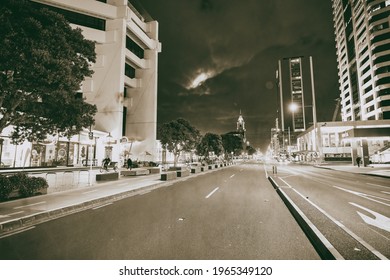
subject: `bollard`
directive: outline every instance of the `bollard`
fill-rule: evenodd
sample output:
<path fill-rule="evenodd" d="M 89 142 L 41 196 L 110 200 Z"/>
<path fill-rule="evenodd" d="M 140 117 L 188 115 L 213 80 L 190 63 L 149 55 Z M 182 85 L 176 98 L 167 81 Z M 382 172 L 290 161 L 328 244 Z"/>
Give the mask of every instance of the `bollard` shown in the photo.
<path fill-rule="evenodd" d="M 272 169 L 273 173 L 273 174 L 277 174 L 277 166 L 273 165 Z"/>

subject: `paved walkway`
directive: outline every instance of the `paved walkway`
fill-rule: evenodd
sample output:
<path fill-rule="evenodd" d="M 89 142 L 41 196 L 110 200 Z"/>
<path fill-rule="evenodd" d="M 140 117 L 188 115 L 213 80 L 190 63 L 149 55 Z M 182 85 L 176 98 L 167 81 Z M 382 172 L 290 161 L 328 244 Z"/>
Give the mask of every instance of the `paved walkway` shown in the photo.
<path fill-rule="evenodd" d="M 390 164 L 373 164 L 365 167 L 361 166 L 359 167 L 351 165 L 331 164 L 323 164 L 321 165 L 317 165 L 316 167 L 324 168 L 329 169 L 347 172 L 354 173 L 356 173 L 368 175 L 390 178 Z"/>

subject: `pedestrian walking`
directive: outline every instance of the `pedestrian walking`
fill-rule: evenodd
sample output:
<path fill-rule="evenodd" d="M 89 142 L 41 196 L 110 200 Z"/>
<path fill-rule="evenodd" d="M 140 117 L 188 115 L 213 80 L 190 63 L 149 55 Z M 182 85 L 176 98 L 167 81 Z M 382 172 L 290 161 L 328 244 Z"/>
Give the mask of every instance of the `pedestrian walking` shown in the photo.
<path fill-rule="evenodd" d="M 131 170 L 132 166 L 132 162 L 131 158 L 128 158 L 127 163 L 127 169 Z"/>
<path fill-rule="evenodd" d="M 358 156 L 356 159 L 357 166 L 360 167 L 361 159 L 362 158 Z"/>

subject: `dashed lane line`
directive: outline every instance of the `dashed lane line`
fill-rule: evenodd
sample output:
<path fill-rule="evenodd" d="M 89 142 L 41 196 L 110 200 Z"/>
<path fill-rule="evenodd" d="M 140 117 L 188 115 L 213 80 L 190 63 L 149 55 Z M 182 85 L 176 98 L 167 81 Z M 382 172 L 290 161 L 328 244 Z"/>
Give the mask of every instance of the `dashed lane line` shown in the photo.
<path fill-rule="evenodd" d="M 382 185 L 369 183 L 366 183 L 366 184 L 371 186 L 380 187 L 387 188 L 387 187 Z"/>
<path fill-rule="evenodd" d="M 217 187 L 205 197 L 207 199 L 213 195 L 219 188 L 220 187 Z"/>
<path fill-rule="evenodd" d="M 333 186 L 333 187 L 338 189 L 355 195 L 366 199 L 386 206 L 390 206 L 390 204 L 380 201 L 379 200 L 381 200 L 390 201 L 387 199 L 376 196 L 363 193 L 346 189 L 341 187 L 335 186 Z M 376 199 L 380 199 L 378 200 Z"/>

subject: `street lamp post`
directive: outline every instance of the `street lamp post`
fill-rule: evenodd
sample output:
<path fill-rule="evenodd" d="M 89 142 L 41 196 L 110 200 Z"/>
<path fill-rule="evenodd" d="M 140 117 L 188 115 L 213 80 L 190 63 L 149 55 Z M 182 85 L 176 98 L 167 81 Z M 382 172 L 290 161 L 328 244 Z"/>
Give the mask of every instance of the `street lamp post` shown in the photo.
<path fill-rule="evenodd" d="M 310 61 L 310 65 L 311 79 L 312 95 L 313 113 L 313 124 L 315 128 L 317 126 L 317 122 L 316 105 L 315 91 L 314 84 L 314 78 L 313 65 L 312 56 L 309 57 Z"/>
<path fill-rule="evenodd" d="M 4 139 L 2 138 L 0 138 L 0 167 L 1 169 L 2 159 L 2 154 Z"/>
<path fill-rule="evenodd" d="M 88 134 L 89 139 L 90 143 L 90 150 L 89 154 L 91 154 L 90 159 L 90 168 L 88 182 L 89 180 L 89 186 L 93 185 L 92 184 L 91 176 L 92 174 L 92 169 L 93 155 L 92 150 L 93 152 L 93 140 L 94 136 L 92 131 L 90 127 L 90 130 Z M 88 165 L 88 160 L 87 163 Z"/>

